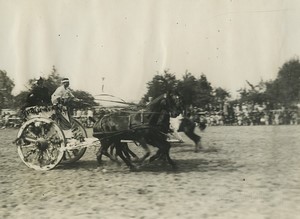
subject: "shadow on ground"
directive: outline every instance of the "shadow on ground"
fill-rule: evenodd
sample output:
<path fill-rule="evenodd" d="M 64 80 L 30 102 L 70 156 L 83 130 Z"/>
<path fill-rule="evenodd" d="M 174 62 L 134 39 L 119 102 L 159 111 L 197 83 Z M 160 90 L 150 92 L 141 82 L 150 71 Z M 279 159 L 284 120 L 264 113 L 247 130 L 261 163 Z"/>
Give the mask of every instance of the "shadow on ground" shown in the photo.
<path fill-rule="evenodd" d="M 136 164 L 137 168 L 134 172 L 151 172 L 156 173 L 171 172 L 178 173 L 201 172 L 219 171 L 228 172 L 237 171 L 242 166 L 238 166 L 236 163 L 226 159 L 209 160 L 207 159 L 178 159 L 174 160 L 176 164 L 176 168 L 174 168 L 170 165 L 164 161 L 159 160 L 151 163 L 146 162 L 142 165 Z M 94 160 L 89 160 L 87 161 L 79 161 L 75 163 L 71 164 L 63 164 L 56 167 L 56 169 L 68 170 L 73 169 L 82 169 L 92 171 L 96 169 L 106 169 L 111 171 L 109 172 L 120 172 L 125 171 L 126 173 L 129 169 L 124 163 L 118 164 L 111 161 L 105 160 L 101 166 Z"/>

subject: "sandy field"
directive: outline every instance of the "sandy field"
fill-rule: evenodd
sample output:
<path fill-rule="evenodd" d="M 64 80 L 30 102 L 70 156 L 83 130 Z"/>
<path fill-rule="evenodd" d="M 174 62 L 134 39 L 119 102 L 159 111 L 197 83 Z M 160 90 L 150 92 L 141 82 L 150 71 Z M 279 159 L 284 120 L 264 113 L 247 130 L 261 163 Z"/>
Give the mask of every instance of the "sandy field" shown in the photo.
<path fill-rule="evenodd" d="M 208 127 L 205 132 L 201 133 L 204 150 L 199 153 L 194 153 L 192 142 L 187 139 L 184 144 L 174 144 L 171 150 L 171 155 L 180 167 L 175 171 L 159 162 L 144 165 L 139 172 L 129 172 L 125 165 L 119 166 L 106 159 L 103 166 L 98 166 L 95 158 L 96 148 L 90 147 L 82 158 L 76 164 L 62 165 L 50 171 L 36 171 L 28 168 L 22 163 L 17 154 L 16 147 L 12 142 L 16 135 L 17 129 L 10 129 L 0 130 L 0 169 L 0 218 L 26 218 L 30 219 L 67 218 L 77 219 L 82 218 L 115 218 L 137 218 L 141 219 L 170 218 L 240 218 L 271 219 L 284 218 L 289 219 L 300 218 L 300 126 L 250 126 L 246 127 Z"/>

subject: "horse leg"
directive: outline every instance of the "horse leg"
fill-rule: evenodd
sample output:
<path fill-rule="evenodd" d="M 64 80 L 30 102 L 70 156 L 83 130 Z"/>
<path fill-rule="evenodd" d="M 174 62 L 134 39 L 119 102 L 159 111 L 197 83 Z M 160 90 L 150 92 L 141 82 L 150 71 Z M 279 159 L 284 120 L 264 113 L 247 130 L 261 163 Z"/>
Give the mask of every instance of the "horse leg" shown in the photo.
<path fill-rule="evenodd" d="M 96 152 L 96 157 L 98 164 L 101 164 L 102 162 L 102 155 L 106 154 L 105 153 L 105 150 L 109 149 L 108 148 L 108 146 L 104 144 L 101 144 L 101 145 L 97 153 Z"/>
<path fill-rule="evenodd" d="M 126 154 L 124 157 L 124 144 L 120 143 L 119 143 L 115 145 L 116 147 L 116 153 L 125 163 L 130 169 L 131 170 L 136 170 L 136 167 L 131 163 L 129 159 L 126 158 Z"/>
<path fill-rule="evenodd" d="M 159 148 L 156 153 L 157 154 L 155 154 L 149 158 L 149 161 L 150 163 L 156 160 L 162 156 L 162 152 L 160 148 Z"/>
<path fill-rule="evenodd" d="M 151 157 L 150 156 L 149 162 L 152 162 L 157 159 L 160 159 L 165 162 L 166 161 L 171 165 L 173 169 L 175 169 L 177 168 L 176 164 L 171 158 L 169 152 L 170 152 L 171 144 L 170 146 L 169 142 L 165 142 L 167 143 L 161 143 L 159 144 L 164 146 L 163 147 L 159 147 L 158 152 L 157 150 L 156 154 Z"/>
<path fill-rule="evenodd" d="M 184 132 L 195 144 L 195 152 L 199 152 L 202 148 L 201 141 L 201 137 L 194 133 L 194 130 L 185 130 Z"/>
<path fill-rule="evenodd" d="M 116 144 L 111 144 L 113 145 L 110 145 L 109 149 L 110 147 L 110 154 L 113 158 L 114 156 L 114 160 L 117 160 L 117 157 L 116 152 L 114 155 L 114 149 L 116 148 L 115 145 Z"/>
<path fill-rule="evenodd" d="M 108 149 L 110 145 L 108 144 L 102 144 L 100 148 L 96 154 L 96 159 L 97 157 L 98 164 L 102 164 L 102 155 L 104 155 L 114 161 L 116 160 L 108 153 Z"/>
<path fill-rule="evenodd" d="M 149 158 L 149 162 L 152 162 L 162 157 L 163 155 L 163 148 L 160 143 L 159 141 L 156 141 L 152 142 L 152 144 L 153 146 L 158 148 L 157 152 L 155 153 L 157 154 L 155 154 Z"/>
<path fill-rule="evenodd" d="M 144 149 L 145 153 L 142 158 L 139 159 L 139 163 L 140 161 L 141 163 L 145 161 L 147 157 L 148 158 L 149 157 L 151 153 L 149 148 L 145 140 L 145 138 L 144 140 L 143 138 L 139 140 L 139 142 L 142 148 Z"/>
<path fill-rule="evenodd" d="M 130 149 L 127 143 L 123 143 L 123 152 L 127 159 L 131 160 L 133 159 L 135 161 L 139 159 L 137 155 L 131 150 Z"/>
<path fill-rule="evenodd" d="M 171 159 L 170 154 L 170 150 L 171 146 L 169 142 L 166 142 L 165 147 L 166 152 L 165 153 L 166 158 L 168 162 L 172 167 L 174 169 L 178 168 L 177 167 L 176 163 Z"/>
<path fill-rule="evenodd" d="M 122 145 L 122 149 L 123 153 L 127 159 L 132 160 L 130 159 L 134 158 L 134 160 L 138 160 L 138 156 L 131 150 L 129 148 L 127 143 L 125 142 L 120 142 L 120 145 Z M 116 152 L 115 155 L 113 150 L 116 148 L 115 144 L 114 144 L 110 146 L 110 154 L 115 157 L 116 160 L 117 158 Z"/>
<path fill-rule="evenodd" d="M 116 157 L 113 156 L 109 153 L 108 152 L 109 147 L 113 145 L 109 142 L 101 142 L 101 146 L 96 154 L 97 160 L 99 165 L 100 164 L 102 163 L 102 155 L 105 155 L 107 157 L 112 161 L 117 162 Z"/>

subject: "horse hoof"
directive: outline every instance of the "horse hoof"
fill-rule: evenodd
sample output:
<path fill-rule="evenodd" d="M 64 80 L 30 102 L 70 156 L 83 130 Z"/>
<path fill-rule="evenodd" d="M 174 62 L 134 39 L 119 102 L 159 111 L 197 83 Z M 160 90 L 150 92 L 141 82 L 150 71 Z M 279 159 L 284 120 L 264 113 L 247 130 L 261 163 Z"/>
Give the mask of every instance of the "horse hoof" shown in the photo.
<path fill-rule="evenodd" d="M 102 163 L 102 161 L 100 157 L 97 157 L 97 162 L 100 166 Z"/>
<path fill-rule="evenodd" d="M 194 152 L 197 153 L 201 151 L 202 150 L 203 150 L 202 146 L 200 145 L 196 145 L 195 150 Z"/>
<path fill-rule="evenodd" d="M 132 172 L 136 172 L 140 169 L 136 166 L 130 166 L 130 171 Z"/>

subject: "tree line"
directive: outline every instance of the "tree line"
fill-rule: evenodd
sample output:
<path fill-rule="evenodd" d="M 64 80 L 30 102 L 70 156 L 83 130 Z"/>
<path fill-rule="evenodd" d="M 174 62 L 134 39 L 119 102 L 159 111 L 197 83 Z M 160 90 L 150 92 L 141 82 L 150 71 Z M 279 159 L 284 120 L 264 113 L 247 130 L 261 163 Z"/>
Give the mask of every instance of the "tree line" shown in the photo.
<path fill-rule="evenodd" d="M 257 85 L 252 84 L 246 80 L 248 87 L 239 89 L 239 98 L 232 99 L 229 91 L 220 87 L 214 88 L 207 79 L 206 75 L 195 76 L 192 72 L 186 71 L 180 79 L 177 79 L 175 73 L 171 73 L 169 69 L 161 73 L 159 72 L 153 77 L 151 81 L 147 82 L 147 91 L 140 100 L 140 103 L 146 103 L 151 97 L 154 98 L 166 92 L 175 91 L 184 99 L 184 105 L 187 110 L 192 107 L 205 109 L 208 107 L 216 109 L 221 109 L 223 104 L 227 102 L 238 104 L 246 103 L 261 104 L 266 104 L 269 109 L 277 109 L 281 107 L 291 108 L 296 107 L 300 100 L 300 63 L 299 58 L 294 58 L 284 63 L 277 73 L 277 77 L 273 80 L 265 81 L 260 81 Z M 29 87 L 27 91 L 21 91 L 18 95 L 13 95 L 12 91 L 15 85 L 12 79 L 9 78 L 6 71 L 0 69 L 0 109 L 9 108 L 19 108 L 23 105 L 25 100 L 30 91 Z M 54 65 L 47 78 L 44 78 L 44 84 L 52 94 L 59 85 L 62 78 L 57 71 Z M 83 99 L 84 105 L 77 105 L 78 108 L 83 108 L 88 105 L 93 106 L 97 105 L 93 96 L 88 92 L 80 90 L 75 90 L 74 95 L 78 98 Z M 28 81 L 28 86 L 31 87 L 36 78 L 33 78 Z"/>
<path fill-rule="evenodd" d="M 246 80 L 248 87 L 238 89 L 239 97 L 233 100 L 229 91 L 220 87 L 213 88 L 211 84 L 207 79 L 205 75 L 201 73 L 200 77 L 195 77 L 191 72 L 186 71 L 180 80 L 175 78 L 177 77 L 166 69 L 163 74 L 156 74 L 151 81 L 147 83 L 147 92 L 142 99 L 145 101 L 150 97 L 154 97 L 170 90 L 175 90 L 183 97 L 186 110 L 192 107 L 206 109 L 222 110 L 222 106 L 226 103 L 240 105 L 244 103 L 253 104 L 265 104 L 268 110 L 286 108 L 294 109 L 300 104 L 300 63 L 299 58 L 293 58 L 283 64 L 283 65 L 279 70 L 275 79 L 273 80 L 265 81 L 261 80 L 258 84 L 255 85 Z"/>

